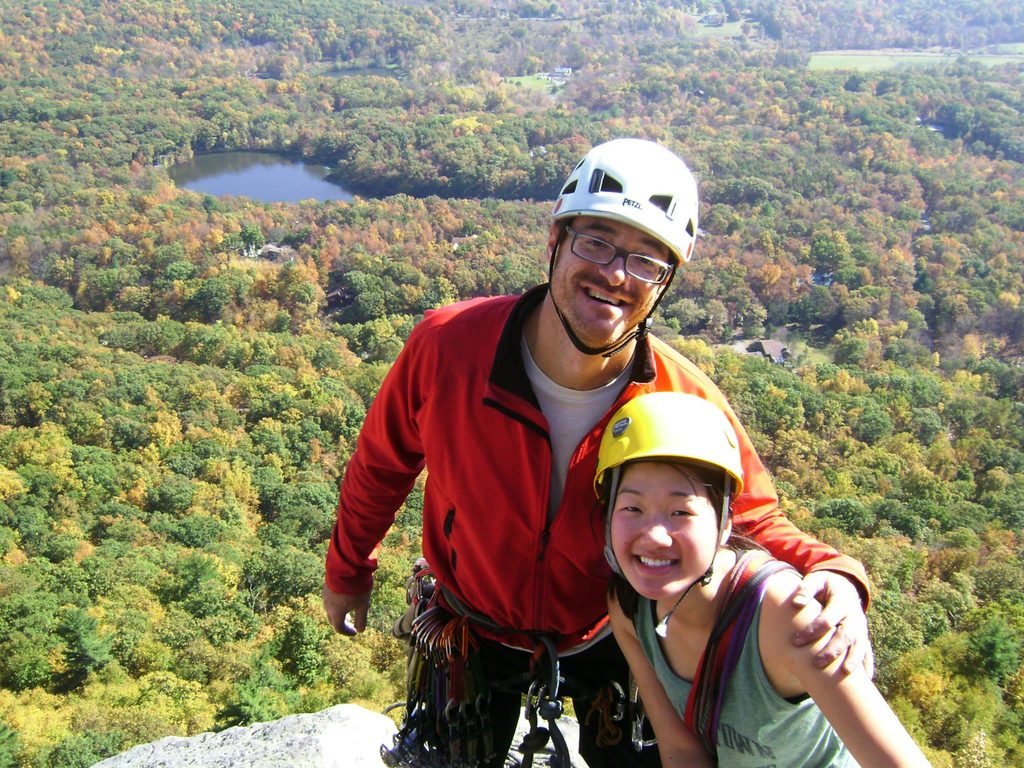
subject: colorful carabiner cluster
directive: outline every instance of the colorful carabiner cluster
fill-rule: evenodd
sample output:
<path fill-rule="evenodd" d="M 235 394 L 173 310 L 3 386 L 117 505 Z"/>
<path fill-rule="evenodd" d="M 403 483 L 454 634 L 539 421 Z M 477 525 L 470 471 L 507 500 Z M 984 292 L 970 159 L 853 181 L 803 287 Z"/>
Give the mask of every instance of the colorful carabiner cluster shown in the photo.
<path fill-rule="evenodd" d="M 390 749 L 382 746 L 381 757 L 389 768 L 476 768 L 494 757 L 492 733 L 488 715 L 489 693 L 477 652 L 477 644 L 467 617 L 453 616 L 435 603 L 430 572 L 422 569 L 414 574 L 417 583 L 412 586 L 410 596 L 415 612 L 410 639 L 410 653 L 408 671 L 408 697 L 404 721 Z"/>

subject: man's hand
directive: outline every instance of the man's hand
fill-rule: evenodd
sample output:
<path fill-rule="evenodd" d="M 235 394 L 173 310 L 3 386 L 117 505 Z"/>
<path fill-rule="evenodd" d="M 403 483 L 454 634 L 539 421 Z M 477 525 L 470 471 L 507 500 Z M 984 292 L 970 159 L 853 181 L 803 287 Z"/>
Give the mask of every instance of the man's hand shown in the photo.
<path fill-rule="evenodd" d="M 332 592 L 325 584 L 322 590 L 322 600 L 329 622 L 336 631 L 344 635 L 353 636 L 365 630 L 366 626 L 368 608 L 370 603 L 371 592 L 351 595 Z M 346 618 L 351 612 L 352 618 L 352 623 L 347 622 Z"/>
<path fill-rule="evenodd" d="M 820 614 L 803 629 L 794 636 L 794 644 L 798 646 L 810 644 L 831 634 L 825 646 L 819 650 L 814 659 L 815 665 L 822 668 L 841 658 L 843 670 L 849 674 L 862 664 L 869 676 L 873 678 L 874 666 L 866 619 L 858 590 L 847 577 L 839 573 L 823 570 L 813 572 L 804 577 L 798 590 L 792 598 L 794 604 L 802 608 L 815 598 L 823 606 Z"/>

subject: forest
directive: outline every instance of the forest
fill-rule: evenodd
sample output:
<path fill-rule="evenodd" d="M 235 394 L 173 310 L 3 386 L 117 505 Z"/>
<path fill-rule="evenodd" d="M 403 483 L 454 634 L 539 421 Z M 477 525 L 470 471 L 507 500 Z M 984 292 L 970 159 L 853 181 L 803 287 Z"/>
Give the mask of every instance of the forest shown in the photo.
<path fill-rule="evenodd" d="M 869 616 L 881 690 L 937 768 L 1024 765 L 1024 65 L 982 66 L 970 52 L 1024 41 L 1024 11 L 1011 0 L 855 0 L 601 1 L 493 0 L 155 0 L 139 3 L 10 0 L 0 5 L 0 768 L 83 768 L 133 745 L 356 702 L 378 712 L 403 697 L 403 650 L 388 630 L 406 600 L 403 583 L 418 552 L 418 494 L 413 492 L 382 548 L 370 629 L 353 641 L 336 637 L 323 617 L 319 593 L 339 482 L 369 403 L 413 324 L 427 309 L 467 297 L 519 292 L 545 279 L 549 204 L 571 167 L 592 144 L 620 135 L 658 139 L 684 156 L 701 182 L 700 234 L 695 254 L 662 303 L 655 332 L 705 369 L 729 396 L 775 479 L 785 512 L 798 525 L 865 563 L 874 586 Z M 255 149 L 322 162 L 357 195 L 349 202 L 266 203 L 176 188 L 167 169 L 200 153 Z M 872 71 L 808 69 L 810 52 L 838 48 L 936 48 L 949 52 L 946 64 Z M 784 365 L 739 351 L 749 340 L 783 340 L 790 354 Z M 571 67 L 565 82 L 536 88 L 520 78 Z M 700 21 L 721 13 L 738 33 L 716 37 Z M 267 243 L 285 249 L 283 260 L 254 256 Z"/>

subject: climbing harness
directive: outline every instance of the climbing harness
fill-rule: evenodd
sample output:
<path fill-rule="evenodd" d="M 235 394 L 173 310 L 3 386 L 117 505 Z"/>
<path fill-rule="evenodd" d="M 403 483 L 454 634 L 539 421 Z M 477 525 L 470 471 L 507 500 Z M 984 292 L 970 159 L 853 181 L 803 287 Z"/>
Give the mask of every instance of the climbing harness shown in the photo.
<path fill-rule="evenodd" d="M 763 552 L 745 551 L 732 569 L 725 597 L 720 606 L 707 644 L 699 661 L 685 709 L 684 721 L 688 728 L 700 737 L 707 752 L 713 756 L 717 755 L 717 733 L 724 693 L 737 664 L 756 610 L 766 587 L 766 581 L 772 574 L 785 569 L 794 570 L 786 563 L 771 559 Z"/>
<path fill-rule="evenodd" d="M 548 768 L 571 768 L 570 750 L 557 722 L 564 712 L 565 685 L 554 640 L 547 635 L 537 635 L 529 672 L 504 681 L 489 681 L 485 677 L 472 624 L 477 623 L 492 625 L 485 617 L 461 613 L 461 607 L 438 585 L 425 561 L 419 560 L 407 582 L 408 612 L 396 622 L 392 632 L 399 638 L 408 639 L 407 694 L 404 718 L 391 747 L 381 745 L 381 759 L 390 768 L 476 768 L 496 758 L 489 714 L 491 690 L 520 693 L 526 685 L 524 716 L 529 728 L 518 748 L 519 755 L 512 764 L 517 768 L 530 768 L 543 757 Z M 614 724 L 625 719 L 626 697 L 620 685 L 613 682 L 589 698 L 593 703 L 584 720 L 589 724 L 595 717 L 598 725 L 597 744 L 602 747 L 618 742 L 623 736 Z M 439 598 L 444 594 L 444 606 Z"/>

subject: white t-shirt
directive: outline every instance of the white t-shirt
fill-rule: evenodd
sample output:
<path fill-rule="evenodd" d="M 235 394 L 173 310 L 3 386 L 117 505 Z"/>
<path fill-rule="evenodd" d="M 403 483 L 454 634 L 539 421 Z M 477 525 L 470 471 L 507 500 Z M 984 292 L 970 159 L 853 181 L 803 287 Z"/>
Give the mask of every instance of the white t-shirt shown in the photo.
<path fill-rule="evenodd" d="M 552 448 L 552 475 L 549 498 L 549 520 L 553 518 L 561 501 L 570 459 L 582 439 L 614 403 L 628 380 L 631 366 L 627 365 L 617 377 L 607 384 L 592 390 L 576 390 L 561 386 L 548 377 L 537 365 L 533 358 L 524 336 L 521 341 L 521 348 L 527 376 L 537 396 L 541 409 L 549 423 Z"/>

